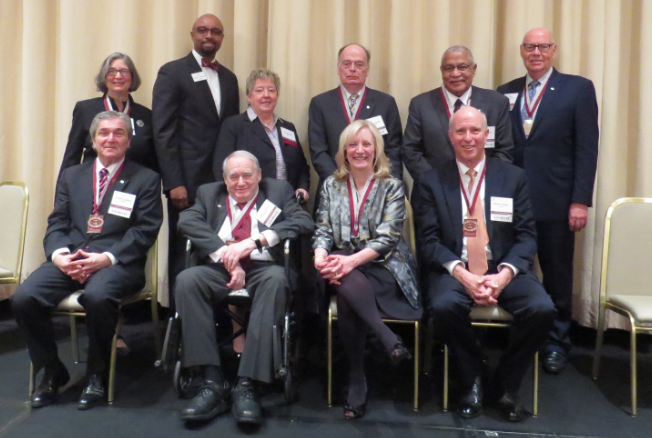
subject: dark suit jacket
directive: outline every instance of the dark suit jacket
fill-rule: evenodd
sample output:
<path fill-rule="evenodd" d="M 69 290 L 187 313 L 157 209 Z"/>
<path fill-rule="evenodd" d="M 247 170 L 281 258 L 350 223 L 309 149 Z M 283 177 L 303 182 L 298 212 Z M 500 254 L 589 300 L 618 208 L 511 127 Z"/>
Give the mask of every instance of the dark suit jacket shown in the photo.
<path fill-rule="evenodd" d="M 221 93 L 221 112 L 219 116 L 207 80 L 195 82 L 190 74 L 203 71 L 191 53 L 185 57 L 165 64 L 159 71 L 153 90 L 153 99 L 152 106 L 155 144 L 165 192 L 180 186 L 186 187 L 190 201 L 193 202 L 197 188 L 202 184 L 214 181 L 212 169 L 214 151 L 219 132 L 221 121 L 228 117 L 239 113 L 239 94 L 237 78 L 232 72 L 221 64 L 218 71 Z"/>
<path fill-rule="evenodd" d="M 74 109 L 71 129 L 59 174 L 61 177 L 62 171 L 83 161 L 88 162 L 93 160 L 98 156 L 92 146 L 92 142 L 89 132 L 92 120 L 99 113 L 105 111 L 104 102 L 104 96 L 77 102 Z M 155 150 L 152 129 L 152 110 L 134 102 L 133 98 L 129 95 L 130 107 L 130 112 L 129 116 L 133 119 L 136 133 L 132 140 L 126 155 L 127 159 L 158 172 L 158 163 Z M 115 104 L 111 98 L 114 109 Z"/>
<path fill-rule="evenodd" d="M 93 253 L 110 252 L 121 264 L 134 266 L 140 269 L 144 268 L 148 250 L 156 241 L 163 217 L 160 178 L 158 174 L 137 164 L 125 160 L 121 173 L 105 195 L 99 214 L 104 216 L 104 224 L 101 234 L 87 234 L 87 222 L 92 212 L 93 198 L 93 171 L 95 159 L 64 170 L 57 184 L 54 209 L 48 218 L 48 226 L 44 239 L 44 248 L 47 259 L 51 260 L 52 253 L 59 248 L 68 247 L 72 253 L 78 249 Z M 107 213 L 115 190 L 137 195 L 130 218 L 125 218 Z"/>
<path fill-rule="evenodd" d="M 250 121 L 247 112 L 226 119 L 221 127 L 214 157 L 213 171 L 216 180 L 222 180 L 222 165 L 227 156 L 237 150 L 245 150 L 256 156 L 260 163 L 263 177 L 276 178 L 276 153 L 271 141 L 261 122 L 257 119 Z M 278 118 L 277 124 L 278 138 L 281 146 L 286 167 L 287 180 L 295 190 L 299 188 L 310 190 L 310 170 L 295 127 L 291 122 Z M 291 145 L 284 142 L 281 132 L 281 127 L 293 131 L 296 139 L 296 145 Z"/>
<path fill-rule="evenodd" d="M 485 178 L 485 214 L 490 247 L 495 264 L 507 263 L 514 266 L 522 272 L 531 270 L 536 250 L 536 230 L 531 211 L 527 179 L 524 172 L 517 167 L 497 159 L 486 159 L 487 170 Z M 462 201 L 458 168 L 455 160 L 451 160 L 440 168 L 421 174 L 414 186 L 412 204 L 414 209 L 420 262 L 424 272 L 435 270 L 449 275 L 442 264 L 461 259 L 463 240 Z M 513 222 L 490 221 L 491 196 L 513 198 Z"/>
<path fill-rule="evenodd" d="M 336 169 L 335 156 L 339 148 L 339 141 L 341 133 L 350 124 L 342 106 L 340 95 L 340 86 L 312 98 L 309 109 L 309 123 L 308 128 L 310 153 L 313 166 L 318 174 L 321 182 L 333 174 Z M 397 105 L 393 97 L 384 93 L 367 87 L 366 96 L 359 114 L 359 119 L 368 119 L 380 115 L 384 122 L 388 133 L 383 136 L 385 147 L 385 152 L 392 164 L 392 175 L 400 179 L 402 175 L 402 165 L 400 159 L 400 147 L 402 139 L 402 126 Z"/>
<path fill-rule="evenodd" d="M 197 192 L 197 199 L 193 206 L 181 212 L 178 226 L 183 235 L 191 240 L 200 258 L 205 260 L 209 255 L 226 244 L 217 235 L 227 216 L 227 188 L 225 182 L 217 182 L 201 186 Z M 281 240 L 286 239 L 291 231 L 299 235 L 312 233 L 314 229 L 314 223 L 309 214 L 302 209 L 294 198 L 294 191 L 287 181 L 268 178 L 263 178 L 259 184 L 259 193 L 256 205 L 258 209 L 268 199 L 282 210 L 270 228 L 259 222 L 258 226 L 260 232 L 270 229 L 278 233 Z M 283 245 L 279 244 L 268 250 L 278 264 L 283 264 Z"/>
<path fill-rule="evenodd" d="M 526 78 L 521 77 L 499 87 L 499 93 L 519 93 L 518 98 L 511 113 L 511 118 L 515 145 L 514 156 L 514 164 L 524 168 L 530 182 L 534 217 L 536 221 L 567 220 L 571 202 L 591 206 L 597 164 L 599 132 L 598 125 L 598 107 L 594 85 L 590 80 L 578 76 L 562 74 L 554 70 L 549 79 L 545 93 L 539 105 L 531 132 L 527 140 L 523 130 L 520 110 L 522 94 Z"/>
<path fill-rule="evenodd" d="M 413 98 L 410 104 L 408 118 L 401 150 L 402 160 L 413 178 L 419 174 L 447 162 L 455 157 L 454 148 L 448 135 L 449 120 L 446 108 L 446 104 L 441 95 L 441 87 L 419 95 Z M 513 145 L 509 114 L 509 100 L 495 91 L 472 86 L 471 105 L 484 113 L 487 118 L 488 126 L 495 126 L 495 148 L 486 150 L 489 158 L 493 157 L 511 161 L 510 155 Z"/>

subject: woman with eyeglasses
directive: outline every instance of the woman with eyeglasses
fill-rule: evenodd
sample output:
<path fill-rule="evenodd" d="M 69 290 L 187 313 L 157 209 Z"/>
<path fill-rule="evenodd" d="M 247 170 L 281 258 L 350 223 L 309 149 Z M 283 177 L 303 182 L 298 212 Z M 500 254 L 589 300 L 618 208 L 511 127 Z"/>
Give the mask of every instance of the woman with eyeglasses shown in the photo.
<path fill-rule="evenodd" d="M 65 169 L 81 162 L 95 159 L 96 153 L 93 148 L 89 132 L 91 121 L 98 113 L 109 110 L 117 111 L 126 113 L 131 118 L 131 128 L 134 134 L 126 156 L 129 160 L 135 162 L 158 172 L 158 165 L 154 147 L 152 128 L 152 113 L 150 109 L 134 102 L 129 92 L 137 90 L 141 83 L 141 79 L 131 58 L 125 54 L 117 52 L 108 56 L 103 62 L 95 79 L 97 90 L 103 93 L 103 96 L 77 102 L 74 109 L 71 129 L 59 174 Z"/>

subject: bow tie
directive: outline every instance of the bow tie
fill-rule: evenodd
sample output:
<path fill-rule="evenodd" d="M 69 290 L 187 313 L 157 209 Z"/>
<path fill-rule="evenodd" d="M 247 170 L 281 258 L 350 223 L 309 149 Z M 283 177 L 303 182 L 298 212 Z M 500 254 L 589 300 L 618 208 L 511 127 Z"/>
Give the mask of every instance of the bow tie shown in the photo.
<path fill-rule="evenodd" d="M 212 69 L 217 72 L 219 67 L 219 63 L 215 60 L 209 63 L 202 59 L 202 67 L 207 67 Z"/>

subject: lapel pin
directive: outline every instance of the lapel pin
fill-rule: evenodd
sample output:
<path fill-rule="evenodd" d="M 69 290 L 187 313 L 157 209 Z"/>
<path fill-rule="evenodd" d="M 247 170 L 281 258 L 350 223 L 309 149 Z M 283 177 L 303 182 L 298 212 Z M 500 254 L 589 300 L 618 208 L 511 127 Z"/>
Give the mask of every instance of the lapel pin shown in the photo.
<path fill-rule="evenodd" d="M 137 120 L 136 124 L 138 127 L 142 127 L 144 126 L 144 122 L 141 120 Z"/>
<path fill-rule="evenodd" d="M 553 87 L 552 87 L 549 89 L 553 91 L 556 89 Z"/>
<path fill-rule="evenodd" d="M 124 180 L 120 180 L 120 183 L 123 184 L 124 184 Z"/>
<path fill-rule="evenodd" d="M 221 208 L 222 207 L 221 204 L 217 204 L 217 208 Z"/>

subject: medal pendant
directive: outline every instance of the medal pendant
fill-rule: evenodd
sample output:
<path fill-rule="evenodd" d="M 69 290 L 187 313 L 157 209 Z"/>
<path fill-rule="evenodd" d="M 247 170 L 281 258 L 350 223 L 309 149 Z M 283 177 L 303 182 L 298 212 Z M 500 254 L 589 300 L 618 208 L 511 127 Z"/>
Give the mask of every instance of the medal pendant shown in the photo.
<path fill-rule="evenodd" d="M 476 237 L 478 226 L 477 219 L 465 219 L 463 223 L 463 236 L 466 237 Z"/>
<path fill-rule="evenodd" d="M 525 135 L 530 135 L 530 133 L 532 129 L 534 121 L 534 120 L 529 119 L 531 120 L 525 120 L 523 123 L 523 127 Z"/>
<path fill-rule="evenodd" d="M 87 234 L 97 234 L 102 232 L 103 222 L 104 224 L 103 216 L 99 215 L 95 215 L 91 214 L 89 217 L 87 224 Z"/>

